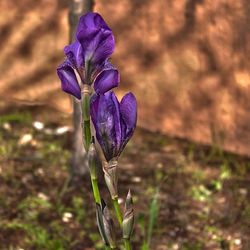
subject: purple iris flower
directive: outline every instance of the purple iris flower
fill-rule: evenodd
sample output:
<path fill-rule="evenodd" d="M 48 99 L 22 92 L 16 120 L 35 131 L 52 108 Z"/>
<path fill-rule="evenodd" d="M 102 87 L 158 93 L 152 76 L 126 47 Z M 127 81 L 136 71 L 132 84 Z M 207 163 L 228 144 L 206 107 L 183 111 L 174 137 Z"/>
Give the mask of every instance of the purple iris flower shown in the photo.
<path fill-rule="evenodd" d="M 81 88 L 79 84 L 79 81 L 83 83 L 91 85 L 93 83 L 96 94 L 102 94 L 111 89 L 118 86 L 119 80 L 119 74 L 118 70 L 114 68 L 112 64 L 108 61 L 114 50 L 114 37 L 112 32 L 103 19 L 99 14 L 90 12 L 80 18 L 76 33 L 76 37 L 75 42 L 65 47 L 64 52 L 67 58 L 57 69 L 57 73 L 61 81 L 62 90 L 74 96 L 79 99 L 81 99 Z"/>
<path fill-rule="evenodd" d="M 101 95 L 94 94 L 91 99 L 90 110 L 91 117 L 96 131 L 96 137 L 102 149 L 104 154 L 107 161 L 110 161 L 111 159 L 119 157 L 125 146 L 133 134 L 134 130 L 136 126 L 137 116 L 137 104 L 135 96 L 131 93 L 127 93 L 122 99 L 120 103 L 118 101 L 114 93 L 111 91 Z"/>

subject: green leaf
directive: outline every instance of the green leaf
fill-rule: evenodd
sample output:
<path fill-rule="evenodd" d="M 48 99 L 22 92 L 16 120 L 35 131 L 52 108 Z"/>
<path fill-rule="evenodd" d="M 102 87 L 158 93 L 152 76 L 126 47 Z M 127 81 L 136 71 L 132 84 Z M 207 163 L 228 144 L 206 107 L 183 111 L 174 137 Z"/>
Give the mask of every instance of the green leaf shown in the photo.
<path fill-rule="evenodd" d="M 154 227 L 156 223 L 159 212 L 159 205 L 158 200 L 159 190 L 157 189 L 155 194 L 152 200 L 150 205 L 149 216 L 148 230 L 147 235 L 147 248 L 143 248 L 145 249 L 149 249 L 150 244 L 153 232 Z"/>

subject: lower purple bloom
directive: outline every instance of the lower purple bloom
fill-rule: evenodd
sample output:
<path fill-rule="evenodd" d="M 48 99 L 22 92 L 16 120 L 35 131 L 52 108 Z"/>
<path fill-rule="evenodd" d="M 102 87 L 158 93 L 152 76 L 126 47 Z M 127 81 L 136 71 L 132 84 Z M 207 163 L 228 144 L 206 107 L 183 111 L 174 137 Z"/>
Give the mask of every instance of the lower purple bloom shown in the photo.
<path fill-rule="evenodd" d="M 120 103 L 118 101 L 114 93 L 112 91 L 106 93 L 102 95 L 94 95 L 91 100 L 90 109 L 91 116 L 96 132 L 96 137 L 102 149 L 106 159 L 108 161 L 119 156 L 123 150 L 129 140 L 132 136 L 136 126 L 137 116 L 137 104 L 135 96 L 131 93 L 127 93 L 122 99 Z"/>

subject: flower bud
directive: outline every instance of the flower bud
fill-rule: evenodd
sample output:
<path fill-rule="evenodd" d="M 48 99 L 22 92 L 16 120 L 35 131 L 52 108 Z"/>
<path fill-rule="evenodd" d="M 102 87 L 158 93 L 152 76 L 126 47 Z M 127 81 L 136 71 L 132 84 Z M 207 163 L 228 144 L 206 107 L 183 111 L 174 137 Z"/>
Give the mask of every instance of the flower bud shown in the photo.
<path fill-rule="evenodd" d="M 97 179 L 97 172 L 98 158 L 97 151 L 95 145 L 95 141 L 94 137 L 92 137 L 91 142 L 88 153 L 88 165 L 91 177 L 91 179 Z"/>
<path fill-rule="evenodd" d="M 109 211 L 107 206 L 106 205 L 103 209 L 103 219 L 105 232 L 109 243 L 109 245 L 112 249 L 116 247 L 115 239 L 115 235 L 114 224 Z"/>
<path fill-rule="evenodd" d="M 103 168 L 105 181 L 111 195 L 112 199 L 114 199 L 118 197 L 117 185 L 118 181 L 117 170 L 117 160 L 113 160 L 113 159 L 108 162 L 103 162 Z"/>
<path fill-rule="evenodd" d="M 96 210 L 97 222 L 99 230 L 103 240 L 106 245 L 110 246 L 111 249 L 115 249 L 116 247 L 115 232 L 114 228 L 114 224 L 109 211 L 108 208 L 103 200 L 101 205 L 97 204 L 96 205 Z"/>
<path fill-rule="evenodd" d="M 134 216 L 133 203 L 131 193 L 129 189 L 129 191 L 126 199 L 125 206 L 125 212 L 122 225 L 123 234 L 123 238 L 126 239 L 130 239 L 130 237 L 131 237 L 134 225 Z"/>
<path fill-rule="evenodd" d="M 90 106 L 90 113 L 93 124 L 95 128 L 96 133 L 96 137 L 104 154 L 106 161 L 109 162 L 113 159 L 117 159 L 121 154 L 129 140 L 132 136 L 136 126 L 137 116 L 137 104 L 135 96 L 131 93 L 127 93 L 122 99 L 121 102 L 118 102 L 117 98 L 113 92 L 109 90 L 107 93 L 99 95 L 95 94 L 91 97 Z"/>

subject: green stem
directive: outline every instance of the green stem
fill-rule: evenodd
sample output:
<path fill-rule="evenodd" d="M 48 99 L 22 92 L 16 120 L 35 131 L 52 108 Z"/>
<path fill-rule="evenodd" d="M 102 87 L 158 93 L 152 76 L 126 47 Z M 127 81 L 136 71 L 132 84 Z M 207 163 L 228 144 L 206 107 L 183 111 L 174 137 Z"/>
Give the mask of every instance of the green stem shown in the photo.
<path fill-rule="evenodd" d="M 83 130 L 84 146 L 86 151 L 88 152 L 91 140 L 91 131 L 90 120 L 84 120 L 83 123 Z"/>
<path fill-rule="evenodd" d="M 111 250 L 111 248 L 109 246 L 105 245 L 105 250 Z"/>
<path fill-rule="evenodd" d="M 132 250 L 131 243 L 129 239 L 124 239 L 124 242 L 125 250 Z"/>
<path fill-rule="evenodd" d="M 90 115 L 90 91 L 91 93 L 90 86 L 85 84 L 84 83 L 82 94 L 82 109 L 83 129 L 83 138 L 85 149 L 87 152 L 88 153 L 91 142 L 91 134 Z M 91 181 L 94 198 L 96 203 L 101 204 L 101 200 L 100 195 L 98 184 L 96 176 L 93 177 L 91 174 Z M 93 163 L 96 164 L 96 163 L 97 162 Z M 88 166 L 91 167 L 93 166 Z"/>
<path fill-rule="evenodd" d="M 118 198 L 114 198 L 114 200 L 112 197 L 112 200 L 115 211 L 116 216 L 120 226 L 122 226 L 122 222 L 123 220 L 121 211 L 120 207 L 118 203 Z"/>
<path fill-rule="evenodd" d="M 91 134 L 90 115 L 90 100 L 91 90 L 89 85 L 84 84 L 81 96 L 82 96 L 82 111 L 83 129 L 83 139 L 85 148 L 88 153 L 91 139 Z"/>
<path fill-rule="evenodd" d="M 92 190 L 93 190 L 94 198 L 96 203 L 101 204 L 101 200 L 98 184 L 97 179 L 95 179 L 91 178 Z"/>

